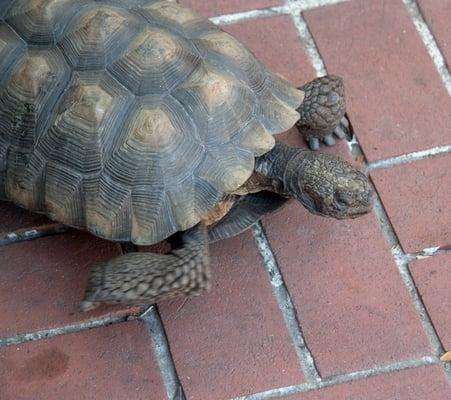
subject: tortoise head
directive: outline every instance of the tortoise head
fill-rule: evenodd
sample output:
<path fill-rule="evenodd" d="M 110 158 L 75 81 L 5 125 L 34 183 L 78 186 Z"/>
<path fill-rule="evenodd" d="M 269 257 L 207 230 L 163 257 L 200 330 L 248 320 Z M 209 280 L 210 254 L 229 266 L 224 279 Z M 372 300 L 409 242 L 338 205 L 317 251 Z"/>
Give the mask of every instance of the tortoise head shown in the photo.
<path fill-rule="evenodd" d="M 341 158 L 329 154 L 308 152 L 302 151 L 290 160 L 287 166 L 284 179 L 285 186 L 290 194 L 297 199 L 312 213 L 341 219 L 358 217 L 371 211 L 374 197 L 374 193 L 368 179 L 363 173 Z"/>

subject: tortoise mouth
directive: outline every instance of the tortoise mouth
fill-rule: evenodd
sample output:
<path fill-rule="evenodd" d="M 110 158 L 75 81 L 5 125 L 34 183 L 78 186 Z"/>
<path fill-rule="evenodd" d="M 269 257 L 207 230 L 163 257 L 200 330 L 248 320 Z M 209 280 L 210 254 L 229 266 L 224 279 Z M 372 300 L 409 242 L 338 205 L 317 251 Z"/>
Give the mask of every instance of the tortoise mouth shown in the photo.
<path fill-rule="evenodd" d="M 340 220 L 347 219 L 354 219 L 367 214 L 370 212 L 371 212 L 371 207 L 367 208 L 368 209 L 363 208 L 359 210 L 354 210 L 350 212 L 349 211 L 343 214 L 330 215 L 333 217 Z"/>
<path fill-rule="evenodd" d="M 339 220 L 348 219 L 354 219 L 367 214 L 372 211 L 374 196 L 374 194 L 371 190 L 363 199 L 361 198 L 357 200 L 352 204 L 346 205 L 334 203 L 332 207 L 322 204 L 319 200 L 315 200 L 312 196 L 307 193 L 303 192 L 297 198 L 310 213 L 326 217 L 331 217 Z"/>

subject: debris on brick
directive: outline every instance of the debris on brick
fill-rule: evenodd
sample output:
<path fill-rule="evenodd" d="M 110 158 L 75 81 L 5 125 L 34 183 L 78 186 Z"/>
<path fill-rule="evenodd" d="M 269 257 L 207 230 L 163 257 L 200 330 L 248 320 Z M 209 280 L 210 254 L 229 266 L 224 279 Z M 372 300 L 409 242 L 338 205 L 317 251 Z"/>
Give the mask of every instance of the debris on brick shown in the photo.
<path fill-rule="evenodd" d="M 451 362 L 451 351 L 449 351 L 447 352 L 440 357 L 440 360 L 444 362 Z"/>

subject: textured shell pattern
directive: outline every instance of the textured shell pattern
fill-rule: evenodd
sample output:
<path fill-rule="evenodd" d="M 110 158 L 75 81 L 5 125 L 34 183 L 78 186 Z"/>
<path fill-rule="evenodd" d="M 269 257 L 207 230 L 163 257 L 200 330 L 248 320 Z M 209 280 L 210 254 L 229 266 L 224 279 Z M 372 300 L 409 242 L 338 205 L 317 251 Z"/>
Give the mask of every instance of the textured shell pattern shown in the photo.
<path fill-rule="evenodd" d="M 241 43 L 204 18 L 173 2 L 141 0 L 3 0 L 0 12 L 0 198 L 6 198 L 27 209 L 46 214 L 54 220 L 89 231 L 103 238 L 140 244 L 152 244 L 198 223 L 226 193 L 240 187 L 252 173 L 255 157 L 269 151 L 275 142 L 272 135 L 289 129 L 299 117 L 295 109 L 301 101 L 302 94 L 282 78 L 269 72 Z"/>

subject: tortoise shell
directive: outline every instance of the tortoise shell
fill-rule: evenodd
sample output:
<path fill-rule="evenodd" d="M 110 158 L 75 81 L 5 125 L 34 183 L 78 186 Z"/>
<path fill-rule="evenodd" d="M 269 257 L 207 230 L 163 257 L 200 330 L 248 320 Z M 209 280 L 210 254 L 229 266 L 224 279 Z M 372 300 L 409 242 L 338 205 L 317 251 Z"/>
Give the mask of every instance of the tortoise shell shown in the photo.
<path fill-rule="evenodd" d="M 70 0 L 7 0 L 0 13 L 0 195 L 29 210 L 46 214 L 52 219 L 90 232 L 106 239 L 146 244 L 156 243 L 177 231 L 188 229 L 200 221 L 226 193 L 235 190 L 247 180 L 253 171 L 255 157 L 269 151 L 274 145 L 273 135 L 291 128 L 300 116 L 295 110 L 302 101 L 302 94 L 282 78 L 270 72 L 238 41 L 201 16 L 173 2 L 141 0 L 74 1 Z"/>

